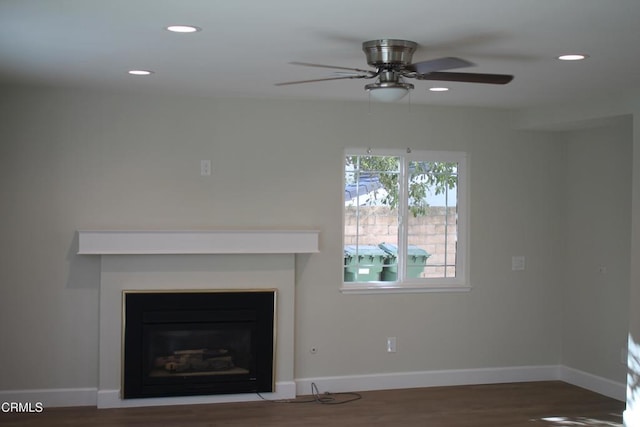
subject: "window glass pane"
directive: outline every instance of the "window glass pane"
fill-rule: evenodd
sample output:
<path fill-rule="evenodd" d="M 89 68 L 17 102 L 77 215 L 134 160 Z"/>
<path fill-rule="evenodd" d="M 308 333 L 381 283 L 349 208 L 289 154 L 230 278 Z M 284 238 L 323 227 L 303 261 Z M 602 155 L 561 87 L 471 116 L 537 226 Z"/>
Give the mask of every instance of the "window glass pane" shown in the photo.
<path fill-rule="evenodd" d="M 457 210 L 458 164 L 453 162 L 438 162 L 410 161 L 408 167 L 408 183 L 407 190 L 408 196 L 407 241 L 407 268 L 406 275 L 407 279 L 424 278 L 449 278 L 456 277 L 457 244 L 458 219 Z"/>
<path fill-rule="evenodd" d="M 384 263 L 390 263 L 388 255 L 379 245 L 383 243 L 398 244 L 398 209 L 400 158 L 392 156 L 347 156 L 345 163 L 344 262 L 344 282 L 371 282 L 396 280 L 386 272 L 394 267 Z"/>

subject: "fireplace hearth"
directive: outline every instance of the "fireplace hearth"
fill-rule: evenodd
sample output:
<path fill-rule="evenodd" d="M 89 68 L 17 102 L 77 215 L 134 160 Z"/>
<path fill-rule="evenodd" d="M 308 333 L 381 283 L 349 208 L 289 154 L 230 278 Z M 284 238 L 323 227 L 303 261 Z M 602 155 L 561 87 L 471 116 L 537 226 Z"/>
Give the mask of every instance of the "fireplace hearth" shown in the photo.
<path fill-rule="evenodd" d="M 123 325 L 123 384 L 122 395 L 124 399 L 138 398 L 272 392 L 274 388 L 275 311 L 276 291 L 272 289 L 234 291 L 123 291 L 124 320 Z"/>

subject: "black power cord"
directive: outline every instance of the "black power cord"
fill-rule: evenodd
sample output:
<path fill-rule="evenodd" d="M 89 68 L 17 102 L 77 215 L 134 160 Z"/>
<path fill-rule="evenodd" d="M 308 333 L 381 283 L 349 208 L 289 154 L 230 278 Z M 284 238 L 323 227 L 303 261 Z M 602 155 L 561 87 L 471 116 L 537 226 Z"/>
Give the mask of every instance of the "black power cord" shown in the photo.
<path fill-rule="evenodd" d="M 256 393 L 262 400 L 273 403 L 315 403 L 329 405 L 333 405 L 344 404 L 356 401 L 362 399 L 362 395 L 354 392 L 345 392 L 335 393 L 325 392 L 324 394 L 320 394 L 318 389 L 315 383 L 311 383 L 312 398 L 303 400 L 292 399 L 278 400 L 270 400 L 263 397 L 260 393 Z M 336 398 L 339 396 L 345 396 L 348 398 Z"/>

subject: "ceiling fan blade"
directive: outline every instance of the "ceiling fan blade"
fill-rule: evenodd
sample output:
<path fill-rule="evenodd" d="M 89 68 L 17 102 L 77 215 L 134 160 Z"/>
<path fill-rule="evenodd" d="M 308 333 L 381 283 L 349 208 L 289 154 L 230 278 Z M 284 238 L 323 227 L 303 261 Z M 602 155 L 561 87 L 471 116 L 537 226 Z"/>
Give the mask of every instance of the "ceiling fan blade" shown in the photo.
<path fill-rule="evenodd" d="M 297 81 L 284 82 L 280 83 L 276 83 L 275 86 L 281 86 L 299 84 L 317 82 L 335 80 L 349 79 L 353 79 L 372 78 L 368 75 L 354 75 L 352 76 L 346 76 L 334 77 L 314 79 Z"/>
<path fill-rule="evenodd" d="M 419 74 L 425 74 L 436 71 L 473 66 L 476 65 L 464 59 L 453 57 L 444 57 L 410 64 L 406 67 L 407 70 L 416 72 Z"/>
<path fill-rule="evenodd" d="M 445 72 L 430 72 L 432 73 L 423 74 L 416 76 L 417 79 L 422 80 L 435 80 L 442 81 L 463 82 L 474 83 L 497 84 L 507 84 L 515 77 L 511 75 L 495 74 L 471 73 Z"/>
<path fill-rule="evenodd" d="M 355 68 L 343 67 L 339 66 L 335 66 L 320 64 L 309 63 L 303 62 L 297 62 L 293 61 L 295 62 L 290 62 L 290 64 L 295 65 L 299 65 L 303 66 L 314 67 L 334 69 L 354 71 L 360 73 L 364 73 L 375 74 L 375 72 L 371 70 L 366 70 Z"/>

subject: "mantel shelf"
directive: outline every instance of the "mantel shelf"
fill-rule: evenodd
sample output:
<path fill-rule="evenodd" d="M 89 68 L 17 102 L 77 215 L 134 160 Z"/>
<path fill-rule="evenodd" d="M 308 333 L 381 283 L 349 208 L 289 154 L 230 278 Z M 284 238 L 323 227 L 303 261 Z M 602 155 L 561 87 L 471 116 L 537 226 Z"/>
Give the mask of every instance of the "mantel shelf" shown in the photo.
<path fill-rule="evenodd" d="M 129 255 L 192 254 L 287 254 L 319 252 L 319 231 L 302 229 L 215 229 L 193 230 L 78 230 L 79 242 L 78 255 Z"/>

